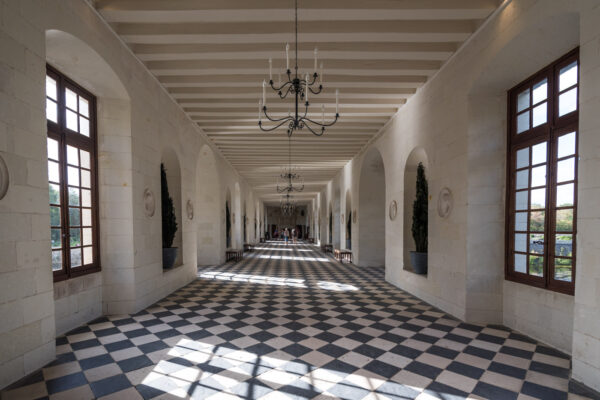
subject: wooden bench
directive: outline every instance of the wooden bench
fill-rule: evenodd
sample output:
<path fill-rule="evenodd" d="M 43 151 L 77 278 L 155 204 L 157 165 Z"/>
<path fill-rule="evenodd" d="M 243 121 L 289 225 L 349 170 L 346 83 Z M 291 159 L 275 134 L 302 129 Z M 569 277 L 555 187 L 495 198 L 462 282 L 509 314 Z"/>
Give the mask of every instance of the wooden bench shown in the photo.
<path fill-rule="evenodd" d="M 261 237 L 260 239 L 260 243 L 265 243 L 265 238 Z"/>
<path fill-rule="evenodd" d="M 334 252 L 334 257 L 339 261 L 342 263 L 345 261 L 351 263 L 353 262 L 352 251 L 343 249 L 335 249 Z"/>
<path fill-rule="evenodd" d="M 253 245 L 248 243 L 245 243 L 243 246 L 243 251 L 245 252 L 249 252 L 253 251 Z"/>
<path fill-rule="evenodd" d="M 315 240 L 314 242 L 314 238 L 309 238 L 307 239 L 308 243 L 314 244 Z"/>
<path fill-rule="evenodd" d="M 322 244 L 321 246 L 321 250 L 326 253 L 332 253 L 333 251 L 333 245 L 331 244 Z"/>
<path fill-rule="evenodd" d="M 226 252 L 226 262 L 232 261 L 240 261 L 243 257 L 243 251 L 240 249 L 227 249 Z"/>

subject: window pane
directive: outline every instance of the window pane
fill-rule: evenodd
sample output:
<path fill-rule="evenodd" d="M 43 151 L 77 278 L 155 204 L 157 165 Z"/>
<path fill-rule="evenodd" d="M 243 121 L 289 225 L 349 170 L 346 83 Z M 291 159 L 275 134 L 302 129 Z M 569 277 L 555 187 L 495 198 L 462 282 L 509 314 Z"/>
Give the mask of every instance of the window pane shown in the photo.
<path fill-rule="evenodd" d="M 69 196 L 69 205 L 78 206 L 80 205 L 80 190 L 77 188 L 70 187 L 68 188 Z"/>
<path fill-rule="evenodd" d="M 60 183 L 59 164 L 56 162 L 52 161 L 48 161 L 48 178 L 50 182 Z"/>
<path fill-rule="evenodd" d="M 51 98 L 52 99 L 57 100 L 57 85 L 55 80 L 49 76 L 46 76 L 46 96 Z"/>
<path fill-rule="evenodd" d="M 544 235 L 542 234 L 530 234 L 529 243 L 530 248 L 529 249 L 529 253 L 536 254 L 543 254 L 544 252 Z"/>
<path fill-rule="evenodd" d="M 69 225 L 72 226 L 79 226 L 81 225 L 80 212 L 79 208 L 69 208 Z"/>
<path fill-rule="evenodd" d="M 527 111 L 517 116 L 517 133 L 521 133 L 528 130 L 529 128 L 529 111 Z"/>
<path fill-rule="evenodd" d="M 560 185 L 557 186 L 556 207 L 574 206 L 574 185 L 573 183 L 570 184 Z"/>
<path fill-rule="evenodd" d="M 565 67 L 562 68 L 559 73 L 559 91 L 562 91 L 576 84 L 577 84 L 577 61 L 574 62 Z"/>
<path fill-rule="evenodd" d="M 79 119 L 79 132 L 83 135 L 89 137 L 89 120 L 85 118 L 80 116 Z"/>
<path fill-rule="evenodd" d="M 533 99 L 532 104 L 536 104 L 546 99 L 547 97 L 547 79 L 545 79 L 533 85 Z"/>
<path fill-rule="evenodd" d="M 60 186 L 55 184 L 49 184 L 49 200 L 51 204 L 60 204 Z"/>
<path fill-rule="evenodd" d="M 547 166 L 543 165 L 542 166 L 536 167 L 532 169 L 532 174 L 531 187 L 544 186 L 546 185 L 546 167 Z"/>
<path fill-rule="evenodd" d="M 76 248 L 78 249 L 72 249 L 70 250 L 71 258 L 71 267 L 74 267 L 81 266 L 82 257 L 82 253 L 80 248 Z"/>
<path fill-rule="evenodd" d="M 572 259 L 568 258 L 555 258 L 555 274 L 554 279 L 563 281 L 572 282 Z"/>
<path fill-rule="evenodd" d="M 539 189 L 536 189 L 531 191 L 531 204 L 530 208 L 533 209 L 541 209 L 545 207 L 546 195 L 546 190 L 543 188 Z"/>
<path fill-rule="evenodd" d="M 570 133 L 559 137 L 558 142 L 558 158 L 562 158 L 571 155 L 575 154 L 576 148 L 576 132 L 572 132 Z"/>
<path fill-rule="evenodd" d="M 78 149 L 72 146 L 67 145 L 67 163 L 69 164 L 78 166 L 79 164 L 78 153 Z"/>
<path fill-rule="evenodd" d="M 61 270 L 62 268 L 62 252 L 63 251 L 60 250 L 56 251 L 52 251 L 52 270 L 54 271 Z"/>
<path fill-rule="evenodd" d="M 93 262 L 93 248 L 91 247 L 86 247 L 83 249 L 84 253 L 84 265 L 92 264 Z"/>
<path fill-rule="evenodd" d="M 547 159 L 547 142 L 542 142 L 532 147 L 532 165 L 540 164 L 541 163 L 545 163 Z"/>
<path fill-rule="evenodd" d="M 75 167 L 68 167 L 68 181 L 69 185 L 78 186 L 79 186 L 79 168 Z"/>
<path fill-rule="evenodd" d="M 535 127 L 543 124 L 547 122 L 547 103 L 542 103 L 534 108 L 533 111 L 533 121 L 532 126 Z"/>
<path fill-rule="evenodd" d="M 555 255 L 565 257 L 572 257 L 572 242 L 573 234 L 557 234 L 555 242 Z"/>
<path fill-rule="evenodd" d="M 83 189 L 81 190 L 82 194 L 82 206 L 87 207 L 91 207 L 91 191 L 86 189 Z"/>
<path fill-rule="evenodd" d="M 527 217 L 528 213 L 526 212 L 518 212 L 516 213 L 515 214 L 515 231 L 527 231 Z"/>
<path fill-rule="evenodd" d="M 545 211 L 533 211 L 535 212 L 530 212 L 530 231 L 535 232 L 542 232 L 544 231 L 545 223 Z"/>
<path fill-rule="evenodd" d="M 86 188 L 90 188 L 91 186 L 91 176 L 90 171 L 82 170 L 81 171 L 81 186 Z"/>
<path fill-rule="evenodd" d="M 559 96 L 559 116 L 562 116 L 571 112 L 575 111 L 577 108 L 577 87 L 576 87 L 564 93 Z"/>
<path fill-rule="evenodd" d="M 70 231 L 70 246 L 72 247 L 81 246 L 81 229 L 77 228 L 71 228 Z"/>
<path fill-rule="evenodd" d="M 529 147 L 521 149 L 516 152 L 516 160 L 517 158 L 516 167 L 517 169 L 522 168 L 529 165 Z"/>
<path fill-rule="evenodd" d="M 53 226 L 57 226 L 57 227 L 61 226 L 61 220 L 60 215 L 61 215 L 60 211 L 60 207 L 52 206 L 50 208 L 50 225 Z"/>
<path fill-rule="evenodd" d="M 92 224 L 91 209 L 84 209 L 86 208 L 82 209 L 82 226 L 91 226 Z"/>
<path fill-rule="evenodd" d="M 51 121 L 56 123 L 57 121 L 57 113 L 58 115 L 57 108 L 57 104 L 53 101 L 49 99 L 46 99 L 46 115 L 47 119 Z"/>
<path fill-rule="evenodd" d="M 48 158 L 54 160 L 59 161 L 58 141 L 50 138 L 48 138 L 47 141 L 47 148 Z"/>
<path fill-rule="evenodd" d="M 51 231 L 51 245 L 53 249 L 60 248 L 61 248 L 62 244 L 61 237 L 61 229 L 59 228 L 52 228 Z"/>
<path fill-rule="evenodd" d="M 524 210 L 528 208 L 528 191 L 524 190 L 526 191 L 521 191 L 516 193 L 516 202 L 515 209 L 518 210 Z"/>
<path fill-rule="evenodd" d="M 76 93 L 67 88 L 65 90 L 65 98 L 66 106 L 71 109 L 75 111 L 77 111 L 77 97 Z"/>
<path fill-rule="evenodd" d="M 526 266 L 526 262 L 527 256 L 523 254 L 514 254 L 514 267 L 516 272 L 526 273 L 527 271 Z"/>
<path fill-rule="evenodd" d="M 529 107 L 530 103 L 530 90 L 528 87 L 527 89 L 523 91 L 518 94 L 517 103 L 517 110 L 518 112 L 523 110 Z"/>
<path fill-rule="evenodd" d="M 575 174 L 575 158 L 573 157 L 557 162 L 557 183 L 574 180 Z"/>
<path fill-rule="evenodd" d="M 83 246 L 92 245 L 92 229 L 90 228 L 83 228 Z"/>
<path fill-rule="evenodd" d="M 522 252 L 527 252 L 527 235 L 525 234 L 515 234 L 514 249 L 515 251 Z"/>
<path fill-rule="evenodd" d="M 530 275 L 539 276 L 543 276 L 543 269 L 544 257 L 542 256 L 534 256 L 530 255 L 529 258 L 529 273 Z"/>
<path fill-rule="evenodd" d="M 89 105 L 88 101 L 80 96 L 79 99 L 79 113 L 84 116 L 87 117 L 89 117 Z"/>
<path fill-rule="evenodd" d="M 94 261 L 94 251 L 92 247 L 84 247 L 83 250 L 83 261 L 84 265 L 92 264 Z"/>
<path fill-rule="evenodd" d="M 524 170 L 518 171 L 516 175 L 516 189 L 523 189 L 528 187 L 529 185 L 529 171 L 530 170 L 526 169 Z"/>
<path fill-rule="evenodd" d="M 573 209 L 562 209 L 560 210 L 556 210 L 556 232 L 573 232 Z"/>
<path fill-rule="evenodd" d="M 86 151 L 82 150 L 80 150 L 80 157 L 81 167 L 90 169 L 90 153 Z"/>
<path fill-rule="evenodd" d="M 77 118 L 77 114 L 72 111 L 68 110 L 66 110 L 66 126 L 67 128 L 76 132 L 78 131 Z"/>

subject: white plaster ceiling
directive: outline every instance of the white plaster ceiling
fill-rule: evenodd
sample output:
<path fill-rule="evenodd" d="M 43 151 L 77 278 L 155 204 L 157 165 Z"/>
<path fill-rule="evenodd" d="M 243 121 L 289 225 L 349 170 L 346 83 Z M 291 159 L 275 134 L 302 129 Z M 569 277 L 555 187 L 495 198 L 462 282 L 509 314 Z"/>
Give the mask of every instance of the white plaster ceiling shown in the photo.
<path fill-rule="evenodd" d="M 95 0 L 97 10 L 164 86 L 185 111 L 202 129 L 263 200 L 269 203 L 280 200 L 275 190 L 276 177 L 288 159 L 286 129 L 270 133 L 261 132 L 257 126 L 258 106 L 263 78 L 268 81 L 268 57 L 273 59 L 274 79 L 277 83 L 277 71 L 285 68 L 285 43 L 290 42 L 290 55 L 294 48 L 294 1 L 288 0 Z M 300 201 L 313 199 L 347 162 L 352 159 L 419 87 L 424 84 L 499 5 L 502 0 L 299 0 L 299 66 L 301 73 L 312 72 L 314 47 L 319 48 L 319 61 L 324 63 L 324 93 L 310 98 L 315 115 L 320 121 L 321 105 L 325 105 L 326 118 L 333 118 L 335 111 L 335 88 L 340 89 L 340 120 L 321 137 L 315 137 L 306 130 L 293 135 L 293 163 L 300 166 L 305 180 L 305 190 L 295 197 Z M 266 100 L 270 109 L 280 116 L 287 114 L 290 103 L 276 99 L 274 93 Z"/>

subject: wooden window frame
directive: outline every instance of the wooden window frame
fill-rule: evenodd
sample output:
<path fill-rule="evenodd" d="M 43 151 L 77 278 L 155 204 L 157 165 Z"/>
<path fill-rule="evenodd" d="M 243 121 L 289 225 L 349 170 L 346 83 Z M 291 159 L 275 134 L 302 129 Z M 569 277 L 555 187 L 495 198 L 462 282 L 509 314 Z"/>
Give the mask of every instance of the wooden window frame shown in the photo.
<path fill-rule="evenodd" d="M 577 197 L 579 127 L 578 129 L 579 109 L 580 69 L 579 48 L 576 48 L 508 91 L 508 124 L 507 147 L 505 246 L 505 279 L 570 295 L 574 294 L 576 270 Z M 543 142 L 547 142 L 546 161 L 546 181 L 544 230 L 540 233 L 544 235 L 544 255 L 543 276 L 538 276 L 518 272 L 513 269 L 514 257 L 516 199 L 516 151 Z M 517 133 L 517 97 L 520 92 L 546 78 L 548 89 L 546 123 L 533 127 L 522 133 Z M 555 211 L 562 208 L 573 209 L 572 232 L 564 232 L 572 235 L 572 269 L 570 282 L 555 279 L 555 240 L 556 216 Z M 558 139 L 562 134 L 576 131 L 575 152 L 563 158 L 575 158 L 574 180 L 559 183 L 564 184 L 573 183 L 573 207 L 556 207 L 557 185 Z M 573 62 L 577 62 L 578 70 L 577 84 L 559 92 L 558 82 L 561 69 Z M 559 95 L 573 88 L 577 88 L 576 110 L 559 117 Z M 518 211 L 522 212 L 527 211 L 527 246 L 526 253 L 529 253 L 530 216 L 531 206 L 529 193 L 527 209 Z M 533 121 L 533 108 L 539 103 L 533 104 L 533 97 L 529 103 L 530 127 Z M 530 150 L 528 166 L 518 169 L 533 168 Z M 529 172 L 527 191 L 531 191 L 531 172 Z M 526 257 L 526 268 L 529 272 L 529 263 Z"/>
<path fill-rule="evenodd" d="M 59 151 L 60 195 L 62 249 L 62 270 L 53 271 L 54 282 L 61 281 L 88 274 L 100 272 L 99 217 L 98 176 L 97 135 L 96 97 L 91 93 L 66 76 L 55 68 L 46 64 L 46 75 L 55 80 L 57 85 L 57 123 L 47 119 L 47 137 L 58 141 Z M 68 144 L 88 152 L 90 156 L 91 194 L 92 238 L 93 263 L 76 267 L 70 267 L 69 224 L 69 217 L 67 165 L 66 152 Z M 66 87 L 88 101 L 89 131 L 89 138 L 66 127 L 66 108 L 65 91 Z M 82 246 L 82 265 L 84 259 Z M 81 203 L 77 208 L 82 209 Z M 83 234 L 80 240 L 83 241 Z"/>

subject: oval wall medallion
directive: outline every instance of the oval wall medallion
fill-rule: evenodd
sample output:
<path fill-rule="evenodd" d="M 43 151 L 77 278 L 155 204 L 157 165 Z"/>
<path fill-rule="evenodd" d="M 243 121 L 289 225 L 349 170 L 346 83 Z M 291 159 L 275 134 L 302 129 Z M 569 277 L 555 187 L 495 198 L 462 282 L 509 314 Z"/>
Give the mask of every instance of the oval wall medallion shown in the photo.
<path fill-rule="evenodd" d="M 392 200 L 389 207 L 389 216 L 390 220 L 394 221 L 397 215 L 397 202 L 394 200 Z"/>
<path fill-rule="evenodd" d="M 194 216 L 194 210 L 192 201 L 189 198 L 186 204 L 186 210 L 188 219 L 192 220 Z"/>
<path fill-rule="evenodd" d="M 143 195 L 144 203 L 144 207 L 146 216 L 151 217 L 154 215 L 155 211 L 155 200 L 153 192 L 148 188 L 147 187 L 144 191 Z"/>
<path fill-rule="evenodd" d="M 6 194 L 8 190 L 9 184 L 9 177 L 8 168 L 3 158 L 0 155 L 0 200 L 5 197 Z"/>
<path fill-rule="evenodd" d="M 353 215 L 352 219 L 353 217 L 353 223 L 356 224 L 357 220 L 357 213 L 356 208 L 353 212 L 352 216 Z"/>
<path fill-rule="evenodd" d="M 341 219 L 340 220 L 342 224 L 345 222 L 344 214 L 341 214 Z"/>
<path fill-rule="evenodd" d="M 448 217 L 451 212 L 453 205 L 453 197 L 451 192 L 449 188 L 445 187 L 440 190 L 438 197 L 438 202 L 437 207 L 438 215 L 443 218 Z"/>
<path fill-rule="evenodd" d="M 232 215 L 232 223 L 235 223 L 235 212 L 233 212 Z"/>

